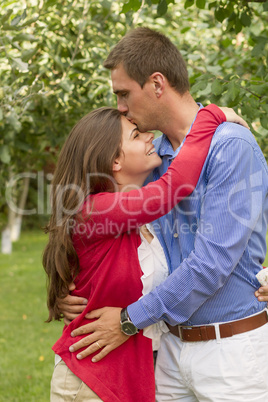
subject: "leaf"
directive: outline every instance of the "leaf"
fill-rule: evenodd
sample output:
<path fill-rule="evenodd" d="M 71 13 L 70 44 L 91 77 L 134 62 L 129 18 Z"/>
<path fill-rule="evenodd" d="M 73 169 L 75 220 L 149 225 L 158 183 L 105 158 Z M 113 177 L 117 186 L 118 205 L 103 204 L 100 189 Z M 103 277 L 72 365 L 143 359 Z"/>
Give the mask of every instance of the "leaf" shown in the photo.
<path fill-rule="evenodd" d="M 186 0 L 184 4 L 184 8 L 186 9 L 191 7 L 194 3 L 194 0 Z"/>
<path fill-rule="evenodd" d="M 208 85 L 208 81 L 204 80 L 201 80 L 197 82 L 191 87 L 191 91 L 196 93 L 196 92 L 204 90 L 207 86 Z"/>
<path fill-rule="evenodd" d="M 11 112 L 6 118 L 7 122 L 11 125 L 16 132 L 19 132 L 21 129 L 21 124 L 16 113 L 15 112 Z"/>
<path fill-rule="evenodd" d="M 71 81 L 66 79 L 66 80 L 61 81 L 60 84 L 59 84 L 62 89 L 66 92 L 71 92 L 73 90 L 74 86 L 71 82 Z"/>
<path fill-rule="evenodd" d="M 7 164 L 10 163 L 11 157 L 9 151 L 9 149 L 7 145 L 5 145 L 0 148 L 0 159 L 3 163 Z"/>
<path fill-rule="evenodd" d="M 0 121 L 4 120 L 3 119 L 3 112 L 1 107 L 0 109 Z"/>
<path fill-rule="evenodd" d="M 223 20 L 227 18 L 229 14 L 228 10 L 223 8 L 224 7 L 219 7 L 219 8 L 215 10 L 215 17 L 219 22 L 223 22 Z"/>
<path fill-rule="evenodd" d="M 22 53 L 21 58 L 23 62 L 26 62 L 30 60 L 36 53 L 38 49 L 38 46 L 36 46 L 36 48 L 26 50 Z"/>
<path fill-rule="evenodd" d="M 223 88 L 222 83 L 217 79 L 215 79 L 212 84 L 211 89 L 212 93 L 217 96 L 218 95 L 219 95 L 224 91 Z"/>
<path fill-rule="evenodd" d="M 23 62 L 20 58 L 12 58 L 13 62 L 13 66 L 19 70 L 19 71 L 23 72 L 27 72 L 28 70 L 28 63 Z"/>
<path fill-rule="evenodd" d="M 245 12 L 244 11 L 241 15 L 240 20 L 243 26 L 250 26 L 251 24 L 251 19 L 249 15 L 250 14 L 248 14 Z"/>
<path fill-rule="evenodd" d="M 260 122 L 263 128 L 264 127 L 266 129 L 268 129 L 268 119 L 266 115 L 264 117 L 263 115 L 260 119 Z"/>
<path fill-rule="evenodd" d="M 8 10 L 6 14 L 2 16 L 0 21 L 1 21 L 2 24 L 8 20 L 8 19 L 11 15 L 13 11 L 12 9 L 10 10 Z"/>
<path fill-rule="evenodd" d="M 261 96 L 266 95 L 268 92 L 268 83 L 263 83 L 265 84 L 257 84 L 253 85 L 255 84 L 249 85 L 251 86 L 247 89 L 249 89 L 255 93 Z"/>
<path fill-rule="evenodd" d="M 182 33 L 182 34 L 190 30 L 192 28 L 190 27 L 186 27 L 182 29 L 181 30 L 180 32 Z"/>
<path fill-rule="evenodd" d="M 24 20 L 27 14 L 26 13 L 26 9 L 25 9 L 22 15 L 18 15 L 12 19 L 11 24 L 10 22 L 11 26 L 15 26 L 18 25 L 21 20 Z"/>
<path fill-rule="evenodd" d="M 234 101 L 236 98 L 240 93 L 240 87 L 237 82 L 238 81 L 232 80 L 228 85 L 227 97 Z"/>
<path fill-rule="evenodd" d="M 221 43 L 224 47 L 225 48 L 230 47 L 228 46 L 232 45 L 232 40 L 229 38 L 224 38 L 221 42 Z"/>
<path fill-rule="evenodd" d="M 266 1 L 263 5 L 263 9 L 264 11 L 268 11 L 268 1 Z"/>
<path fill-rule="evenodd" d="M 22 24 L 19 26 L 22 27 L 28 26 L 35 22 L 39 19 L 39 15 L 37 13 L 35 16 L 30 19 L 26 21 Z"/>
<path fill-rule="evenodd" d="M 141 6 L 141 2 L 138 0 L 129 0 L 129 2 L 125 4 L 124 5 L 121 12 L 125 14 L 126 13 L 131 10 L 136 11 L 138 11 L 139 10 Z"/>
<path fill-rule="evenodd" d="M 26 33 L 21 33 L 19 34 L 15 36 L 14 35 L 13 41 L 24 41 L 35 42 L 39 40 L 34 36 L 34 35 Z"/>
<path fill-rule="evenodd" d="M 157 12 L 158 16 L 160 16 L 164 15 L 167 11 L 167 9 L 168 9 L 166 0 L 161 0 L 159 4 L 158 3 Z"/>
<path fill-rule="evenodd" d="M 206 1 L 207 0 L 196 0 L 196 6 L 200 9 L 205 9 Z"/>
<path fill-rule="evenodd" d="M 21 20 L 21 16 L 19 15 L 20 16 L 16 16 L 13 20 L 12 18 L 11 25 L 13 26 L 17 25 L 20 21 Z"/>

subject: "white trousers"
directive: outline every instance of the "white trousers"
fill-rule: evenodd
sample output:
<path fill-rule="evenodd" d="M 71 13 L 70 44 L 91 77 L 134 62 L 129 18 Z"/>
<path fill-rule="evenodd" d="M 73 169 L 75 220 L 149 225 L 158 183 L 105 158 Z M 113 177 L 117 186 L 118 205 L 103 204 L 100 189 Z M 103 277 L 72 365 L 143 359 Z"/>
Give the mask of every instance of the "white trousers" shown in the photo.
<path fill-rule="evenodd" d="M 268 324 L 265 325 L 254 330 L 228 338 L 217 340 L 194 342 L 183 342 L 177 337 L 169 333 L 163 335 L 161 339 L 161 345 L 158 353 L 155 371 L 156 381 L 156 402 L 162 402 L 166 401 L 209 402 L 268 402 Z"/>

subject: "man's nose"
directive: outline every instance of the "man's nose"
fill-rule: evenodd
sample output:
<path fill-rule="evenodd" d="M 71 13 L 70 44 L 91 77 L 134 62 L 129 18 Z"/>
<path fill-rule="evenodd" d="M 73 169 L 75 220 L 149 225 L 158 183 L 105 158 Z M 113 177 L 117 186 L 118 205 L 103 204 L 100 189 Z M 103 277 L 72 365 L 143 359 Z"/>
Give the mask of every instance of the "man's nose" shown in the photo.
<path fill-rule="evenodd" d="M 121 113 L 125 115 L 127 114 L 128 110 L 127 104 L 125 102 L 121 101 L 118 98 L 117 103 L 117 107 L 120 112 Z"/>

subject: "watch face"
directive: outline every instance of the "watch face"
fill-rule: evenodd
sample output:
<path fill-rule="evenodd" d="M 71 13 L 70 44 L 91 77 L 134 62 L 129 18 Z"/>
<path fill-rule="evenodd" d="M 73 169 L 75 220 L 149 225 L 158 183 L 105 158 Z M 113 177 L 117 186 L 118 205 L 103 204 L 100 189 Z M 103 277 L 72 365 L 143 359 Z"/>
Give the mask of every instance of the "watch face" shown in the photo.
<path fill-rule="evenodd" d="M 131 322 L 127 321 L 121 324 L 121 328 L 122 332 L 126 334 L 127 335 L 133 335 L 137 333 L 137 329 L 135 325 Z"/>

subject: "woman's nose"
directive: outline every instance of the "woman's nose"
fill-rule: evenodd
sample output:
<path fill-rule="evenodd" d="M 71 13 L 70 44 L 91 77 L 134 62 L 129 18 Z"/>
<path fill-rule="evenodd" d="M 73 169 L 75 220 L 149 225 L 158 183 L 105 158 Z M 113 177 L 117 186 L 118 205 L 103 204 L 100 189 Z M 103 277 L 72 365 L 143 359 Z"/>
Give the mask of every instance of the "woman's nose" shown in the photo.
<path fill-rule="evenodd" d="M 151 142 L 154 138 L 154 134 L 150 132 L 146 132 L 148 133 L 144 133 L 145 137 L 145 141 L 147 142 Z"/>

